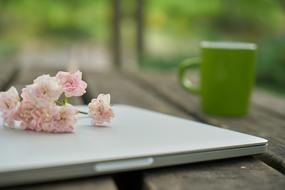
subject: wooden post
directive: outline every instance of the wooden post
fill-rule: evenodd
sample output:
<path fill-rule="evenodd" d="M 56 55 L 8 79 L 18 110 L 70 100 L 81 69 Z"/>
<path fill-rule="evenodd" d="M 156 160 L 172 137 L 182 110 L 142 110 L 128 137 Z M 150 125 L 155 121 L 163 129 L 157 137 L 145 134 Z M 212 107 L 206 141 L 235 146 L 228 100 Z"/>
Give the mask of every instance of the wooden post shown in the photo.
<path fill-rule="evenodd" d="M 136 0 L 136 21 L 137 39 L 137 52 L 138 62 L 141 62 L 143 58 L 144 52 L 144 0 Z"/>
<path fill-rule="evenodd" d="M 121 67 L 121 38 L 120 23 L 121 19 L 120 8 L 120 0 L 112 0 L 113 13 L 112 22 L 112 42 L 113 58 L 113 62 L 116 68 L 117 67 Z"/>

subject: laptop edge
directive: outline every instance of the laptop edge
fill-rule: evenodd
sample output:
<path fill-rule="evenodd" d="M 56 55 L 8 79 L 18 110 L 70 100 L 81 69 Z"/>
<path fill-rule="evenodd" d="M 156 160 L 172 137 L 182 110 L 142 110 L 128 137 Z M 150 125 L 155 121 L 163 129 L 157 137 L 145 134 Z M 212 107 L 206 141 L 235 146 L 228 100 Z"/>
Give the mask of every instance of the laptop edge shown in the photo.
<path fill-rule="evenodd" d="M 25 170 L 0 173 L 0 187 L 6 186 L 24 184 L 38 182 L 44 182 L 54 180 L 59 180 L 71 178 L 91 176 L 105 174 L 142 169 L 146 169 L 174 165 L 199 162 L 211 160 L 215 160 L 227 158 L 244 156 L 258 154 L 266 152 L 267 148 L 267 142 L 264 142 L 264 144 L 255 144 L 247 146 L 230 148 L 212 150 L 208 150 L 193 152 L 188 152 L 176 154 L 158 155 L 152 155 L 144 157 L 124 159 L 100 162 L 93 162 L 69 165 L 54 167 Z"/>

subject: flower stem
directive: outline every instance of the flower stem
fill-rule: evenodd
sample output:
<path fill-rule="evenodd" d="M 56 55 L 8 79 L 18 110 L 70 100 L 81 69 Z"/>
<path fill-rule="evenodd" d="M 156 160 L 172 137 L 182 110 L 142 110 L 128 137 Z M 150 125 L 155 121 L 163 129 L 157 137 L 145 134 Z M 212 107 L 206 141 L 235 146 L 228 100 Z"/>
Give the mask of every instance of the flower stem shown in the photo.
<path fill-rule="evenodd" d="M 79 110 L 78 112 L 82 114 L 89 114 L 87 112 L 81 111 Z"/>
<path fill-rule="evenodd" d="M 64 94 L 64 104 L 65 106 L 68 102 L 68 99 Z"/>

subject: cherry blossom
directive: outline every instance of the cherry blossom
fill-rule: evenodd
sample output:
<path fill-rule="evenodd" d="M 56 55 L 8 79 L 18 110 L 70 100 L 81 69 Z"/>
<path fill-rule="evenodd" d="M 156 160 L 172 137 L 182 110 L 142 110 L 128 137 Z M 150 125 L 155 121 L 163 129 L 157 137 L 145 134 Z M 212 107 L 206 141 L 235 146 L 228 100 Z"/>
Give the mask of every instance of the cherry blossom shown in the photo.
<path fill-rule="evenodd" d="M 17 113 L 19 105 L 20 105 L 20 99 L 17 91 L 15 87 L 11 87 L 8 91 L 4 92 L 0 92 L 0 110 L 2 113 L 2 114 L 4 121 L 8 126 L 9 127 L 13 127 L 14 125 L 15 117 Z"/>
<path fill-rule="evenodd" d="M 110 105 L 110 94 L 99 94 L 97 98 L 92 100 L 88 105 L 89 110 L 89 114 L 92 119 L 92 124 L 95 125 L 101 125 L 105 122 L 110 122 L 114 115 L 112 108 Z"/>
<path fill-rule="evenodd" d="M 2 112 L 3 124 L 5 124 L 10 128 L 14 127 L 15 121 L 18 121 L 21 129 L 39 132 L 60 133 L 69 133 L 74 131 L 76 124 L 76 117 L 77 113 L 87 113 L 80 111 L 75 107 L 68 103 L 68 97 L 77 96 L 81 96 L 86 92 L 87 84 L 82 79 L 82 74 L 80 71 L 72 72 L 65 72 L 59 71 L 55 77 L 48 75 L 42 75 L 38 77 L 29 85 L 22 89 L 21 99 L 15 87 L 12 87 L 8 90 L 4 92 L 0 92 L 0 111 Z M 89 115 L 93 125 L 101 125 L 106 122 L 110 122 L 114 115 L 112 108 L 110 105 L 110 94 L 100 94 L 97 98 L 92 100 L 89 104 Z"/>
<path fill-rule="evenodd" d="M 86 91 L 87 85 L 87 83 L 82 80 L 82 73 L 79 71 L 77 71 L 73 73 L 67 72 L 63 72 L 61 71 L 57 73 L 56 77 L 62 87 L 66 97 L 78 96 L 82 96 Z"/>
<path fill-rule="evenodd" d="M 60 96 L 63 92 L 63 91 L 61 87 L 55 77 L 51 77 L 50 75 L 42 75 L 35 79 L 33 84 L 29 85 L 26 86 L 22 91 L 21 97 L 25 100 L 29 101 L 34 104 L 38 106 L 45 106 L 51 103 L 54 103 Z"/>

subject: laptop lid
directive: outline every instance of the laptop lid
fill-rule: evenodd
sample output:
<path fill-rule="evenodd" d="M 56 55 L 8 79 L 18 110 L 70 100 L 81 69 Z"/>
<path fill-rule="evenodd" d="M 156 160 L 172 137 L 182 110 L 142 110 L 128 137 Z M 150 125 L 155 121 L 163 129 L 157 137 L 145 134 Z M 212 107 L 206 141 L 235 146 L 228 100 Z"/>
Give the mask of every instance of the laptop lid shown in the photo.
<path fill-rule="evenodd" d="M 74 133 L 66 134 L 39 133 L 31 131 L 25 131 L 17 129 L 0 128 L 0 176 L 11 175 L 16 175 L 18 171 L 22 174 L 39 169 L 43 171 L 48 168 L 55 168 L 64 166 L 69 167 L 77 166 L 87 163 L 104 163 L 119 160 L 127 160 L 136 159 L 136 162 L 119 163 L 121 167 L 125 165 L 127 169 L 129 164 L 138 165 L 143 164 L 147 164 L 151 167 L 159 164 L 154 162 L 152 158 L 172 155 L 190 154 L 200 152 L 222 151 L 219 158 L 223 158 L 223 151 L 229 149 L 234 149 L 261 146 L 265 146 L 267 142 L 265 139 L 208 125 L 155 112 L 139 108 L 123 105 L 115 105 L 114 108 L 115 117 L 110 125 L 103 127 L 94 127 L 90 126 L 90 119 L 83 115 L 79 116 L 76 128 Z M 106 167 L 106 165 L 97 165 L 92 169 L 100 171 L 100 167 Z M 108 165 L 107 168 L 110 174 L 114 169 Z M 252 154 L 263 152 L 264 148 L 257 151 L 253 151 Z M 80 109 L 87 111 L 87 106 L 79 106 Z M 37 173 L 39 179 L 44 179 L 40 177 L 41 172 Z M 176 164 L 173 158 L 170 164 Z M 244 155 L 235 153 L 233 156 L 237 156 Z M 61 177 L 64 177 L 64 173 L 60 173 Z M 141 158 L 146 158 L 148 159 L 138 160 Z M 199 161 L 199 158 L 194 161 Z"/>

